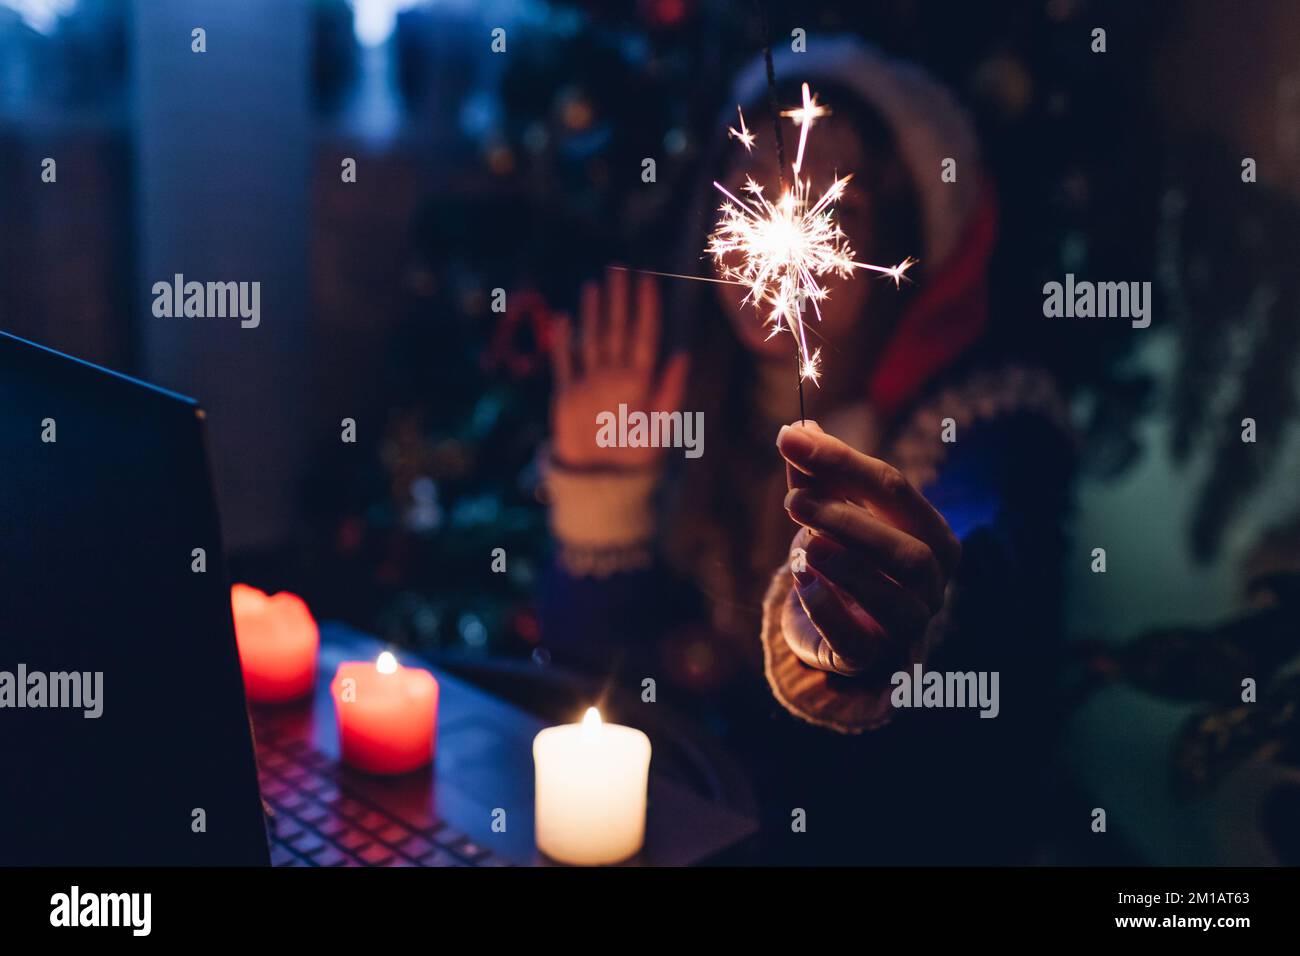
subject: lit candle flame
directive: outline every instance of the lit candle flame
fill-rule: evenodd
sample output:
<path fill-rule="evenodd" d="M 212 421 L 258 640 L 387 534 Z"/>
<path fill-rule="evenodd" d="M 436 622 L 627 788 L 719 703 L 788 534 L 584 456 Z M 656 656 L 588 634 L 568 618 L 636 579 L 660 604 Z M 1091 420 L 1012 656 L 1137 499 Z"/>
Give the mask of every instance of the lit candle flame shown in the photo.
<path fill-rule="evenodd" d="M 599 711 L 595 706 L 587 707 L 582 722 L 583 731 L 588 734 L 598 732 L 602 726 L 602 719 Z"/>
<path fill-rule="evenodd" d="M 394 655 L 388 651 L 384 651 L 377 657 L 376 667 L 377 671 L 382 674 L 391 674 L 396 672 L 398 668 L 398 663 Z"/>

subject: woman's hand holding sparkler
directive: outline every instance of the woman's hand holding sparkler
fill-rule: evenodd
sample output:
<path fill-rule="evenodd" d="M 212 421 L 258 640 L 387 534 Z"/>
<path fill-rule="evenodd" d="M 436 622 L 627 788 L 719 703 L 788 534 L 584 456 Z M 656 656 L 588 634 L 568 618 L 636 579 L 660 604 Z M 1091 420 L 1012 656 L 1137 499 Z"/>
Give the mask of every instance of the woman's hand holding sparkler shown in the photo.
<path fill-rule="evenodd" d="M 907 665 L 912 650 L 943 603 L 947 583 L 960 558 L 961 548 L 942 515 L 891 464 L 859 453 L 810 421 L 782 428 L 776 444 L 787 465 L 787 510 L 800 527 L 791 546 L 803 550 L 804 559 L 792 562 L 795 585 L 781 620 L 786 643 L 800 660 L 811 667 L 845 675 L 887 675 Z"/>
<path fill-rule="evenodd" d="M 637 275 L 633 294 L 630 272 L 611 267 L 603 288 L 595 281 L 586 282 L 580 292 L 580 329 L 575 343 L 573 324 L 567 314 L 559 318 L 551 354 L 555 381 L 551 410 L 552 450 L 557 463 L 570 468 L 638 468 L 654 464 L 665 451 L 659 447 L 600 447 L 596 441 L 598 414 L 617 411 L 622 402 L 631 412 L 678 411 L 684 391 L 689 358 L 683 353 L 675 354 L 658 369 L 661 315 L 658 285 L 651 276 Z"/>

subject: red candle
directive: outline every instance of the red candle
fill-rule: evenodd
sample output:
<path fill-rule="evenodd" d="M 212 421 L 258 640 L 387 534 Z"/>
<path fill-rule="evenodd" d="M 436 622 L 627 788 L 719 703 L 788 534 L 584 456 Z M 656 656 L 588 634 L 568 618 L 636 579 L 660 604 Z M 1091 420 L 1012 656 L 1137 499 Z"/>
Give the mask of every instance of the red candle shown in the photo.
<path fill-rule="evenodd" d="M 232 607 L 238 648 L 248 699 L 259 702 L 280 702 L 296 699 L 309 694 L 314 686 L 319 645 L 319 629 L 302 598 L 284 591 L 271 596 L 258 589 L 242 584 L 232 586 Z"/>
<path fill-rule="evenodd" d="M 425 670 L 400 666 L 392 654 L 385 650 L 375 662 L 345 662 L 340 665 L 331 685 L 340 736 L 340 747 L 343 760 L 357 769 L 376 774 L 401 774 L 426 766 L 432 760 L 436 735 L 438 685 L 432 674 Z"/>

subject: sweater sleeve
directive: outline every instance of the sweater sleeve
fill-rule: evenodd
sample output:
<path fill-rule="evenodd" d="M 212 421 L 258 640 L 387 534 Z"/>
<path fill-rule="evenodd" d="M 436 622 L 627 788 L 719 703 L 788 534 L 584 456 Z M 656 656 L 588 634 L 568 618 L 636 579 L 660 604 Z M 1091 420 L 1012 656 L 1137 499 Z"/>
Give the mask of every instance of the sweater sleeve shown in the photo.
<path fill-rule="evenodd" d="M 1046 643 L 1059 627 L 1061 561 L 1065 552 L 1063 524 L 1074 452 L 1068 437 L 1053 423 L 1035 414 L 1016 414 L 977 425 L 952 449 L 934 481 L 922 489 L 963 543 L 963 561 L 948 584 L 943 607 L 913 648 L 909 667 L 940 653 L 967 668 L 994 670 L 1032 667 L 1043 662 Z M 892 719 L 891 683 L 867 682 L 818 670 L 801 662 L 786 643 L 784 619 L 801 611 L 787 563 L 775 573 L 764 602 L 762 633 L 766 677 L 775 697 L 787 710 L 805 721 L 845 734 L 880 728 Z"/>
<path fill-rule="evenodd" d="M 652 654 L 652 643 L 683 606 L 682 596 L 674 593 L 674 584 L 655 554 L 653 500 L 660 476 L 656 470 L 614 471 L 581 471 L 550 463 L 545 471 L 553 546 L 552 559 L 544 570 L 539 605 L 543 643 L 558 662 L 606 672 L 615 666 L 632 667 Z"/>

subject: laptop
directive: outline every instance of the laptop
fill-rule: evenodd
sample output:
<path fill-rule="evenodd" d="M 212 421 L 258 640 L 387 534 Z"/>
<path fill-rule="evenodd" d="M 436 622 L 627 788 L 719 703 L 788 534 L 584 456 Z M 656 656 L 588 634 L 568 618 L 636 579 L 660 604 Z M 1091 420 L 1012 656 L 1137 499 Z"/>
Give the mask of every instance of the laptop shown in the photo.
<path fill-rule="evenodd" d="M 400 778 L 379 778 L 355 772 L 340 763 L 328 682 L 340 660 L 373 660 L 383 646 L 364 633 L 324 624 L 316 695 L 298 704 L 251 710 L 246 703 L 234 634 L 223 550 L 204 437 L 204 412 L 194 400 L 0 332 L 0 865 L 415 866 L 490 866 L 546 863 L 534 846 L 531 742 L 541 720 L 434 667 L 441 689 L 435 766 Z M 757 830 L 751 815 L 728 808 L 655 771 L 652 764 L 646 846 L 634 864 L 682 865 L 717 859 Z M 428 666 L 399 651 L 405 663 Z"/>

